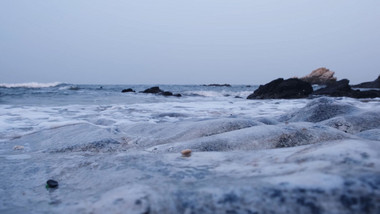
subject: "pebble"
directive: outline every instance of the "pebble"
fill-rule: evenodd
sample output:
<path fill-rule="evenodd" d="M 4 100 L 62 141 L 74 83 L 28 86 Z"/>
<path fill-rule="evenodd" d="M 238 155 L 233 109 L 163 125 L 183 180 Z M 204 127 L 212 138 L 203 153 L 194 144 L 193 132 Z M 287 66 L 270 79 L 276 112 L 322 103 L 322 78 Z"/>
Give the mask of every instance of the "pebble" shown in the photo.
<path fill-rule="evenodd" d="M 189 149 L 186 149 L 181 151 L 182 156 L 186 157 L 190 157 L 191 156 L 191 152 L 193 152 Z"/>
<path fill-rule="evenodd" d="M 46 187 L 49 188 L 57 188 L 58 186 L 58 182 L 54 180 L 51 180 L 51 179 L 46 182 L 47 183 Z"/>

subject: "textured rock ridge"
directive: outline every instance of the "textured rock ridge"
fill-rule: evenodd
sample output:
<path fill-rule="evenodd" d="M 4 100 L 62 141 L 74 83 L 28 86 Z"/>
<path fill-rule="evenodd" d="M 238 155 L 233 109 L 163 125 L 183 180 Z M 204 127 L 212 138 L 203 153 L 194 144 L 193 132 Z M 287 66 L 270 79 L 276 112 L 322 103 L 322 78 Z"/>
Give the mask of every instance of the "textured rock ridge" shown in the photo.
<path fill-rule="evenodd" d="M 325 85 L 331 83 L 335 82 L 337 79 L 338 78 L 334 77 L 335 72 L 331 71 L 328 69 L 324 67 L 321 67 L 311 72 L 310 74 L 300 78 L 302 80 L 311 84 Z"/>

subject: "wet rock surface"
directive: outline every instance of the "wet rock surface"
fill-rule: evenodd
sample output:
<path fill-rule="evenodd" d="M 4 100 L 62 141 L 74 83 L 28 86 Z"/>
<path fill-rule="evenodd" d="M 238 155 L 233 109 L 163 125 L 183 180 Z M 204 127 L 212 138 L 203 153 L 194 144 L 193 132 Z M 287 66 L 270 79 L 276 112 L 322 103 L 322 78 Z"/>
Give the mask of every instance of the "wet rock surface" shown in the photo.
<path fill-rule="evenodd" d="M 380 74 L 377 79 L 373 81 L 368 82 L 364 82 L 356 85 L 352 85 L 352 87 L 357 88 L 380 88 Z"/>
<path fill-rule="evenodd" d="M 380 91 L 376 90 L 366 90 L 368 91 L 353 90 L 349 84 L 349 80 L 345 79 L 344 79 L 333 83 L 332 83 L 328 85 L 324 88 L 322 88 L 313 92 L 313 95 L 322 95 L 334 97 L 343 97 L 362 98 L 373 98 L 380 97 Z"/>
<path fill-rule="evenodd" d="M 259 87 L 254 93 L 248 96 L 247 99 L 287 99 L 304 98 L 309 96 L 313 91 L 313 89 L 310 84 L 301 80 L 294 78 L 289 79 L 285 80 L 281 78 L 279 78 Z"/>
<path fill-rule="evenodd" d="M 309 82 L 304 81 L 296 78 L 291 78 L 286 80 L 279 78 L 264 85 L 260 85 L 258 89 L 254 91 L 254 93 L 248 96 L 247 99 L 291 99 L 310 98 L 314 98 L 320 96 L 340 97 L 363 98 L 375 98 L 380 97 L 380 90 L 356 90 L 351 87 L 348 79 L 344 79 L 337 81 L 325 81 L 326 86 L 317 90 L 313 91 L 313 89 Z"/>
<path fill-rule="evenodd" d="M 183 95 L 179 94 L 173 94 L 172 92 L 168 91 L 164 91 L 160 89 L 160 88 L 156 86 L 157 87 L 152 87 L 147 89 L 143 91 L 142 92 L 142 93 L 153 94 L 161 95 L 166 96 L 171 96 L 180 97 Z"/>
<path fill-rule="evenodd" d="M 350 100 L 329 98 L 318 98 L 307 101 L 307 105 L 280 115 L 246 118 L 208 118 L 197 120 L 188 119 L 175 122 L 118 124 L 112 126 L 96 125 L 86 123 L 66 125 L 40 131 L 0 143 L 0 213 L 322 213 L 378 213 L 380 209 L 380 139 L 378 133 L 380 126 L 380 115 L 378 102 L 374 101 L 369 105 Z M 59 181 L 59 188 L 45 189 L 47 177 Z M 184 150 L 191 151 L 191 157 L 181 154 Z M 22 150 L 14 150 L 14 146 L 23 146 Z"/>

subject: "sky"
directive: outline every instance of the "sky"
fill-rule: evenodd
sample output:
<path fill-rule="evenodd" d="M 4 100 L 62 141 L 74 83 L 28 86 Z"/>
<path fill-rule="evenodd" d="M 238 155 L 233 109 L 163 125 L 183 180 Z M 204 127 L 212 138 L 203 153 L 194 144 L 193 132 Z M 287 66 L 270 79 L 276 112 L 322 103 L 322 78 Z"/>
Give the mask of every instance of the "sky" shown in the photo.
<path fill-rule="evenodd" d="M 56 82 L 92 84 L 193 84 L 219 83 L 242 84 L 263 84 L 277 78 L 301 77 L 320 67 L 326 67 L 334 72 L 338 79 L 348 78 L 353 83 L 375 80 L 380 73 L 380 0 L 313 0 L 261 0 L 137 0 L 86 0 L 0 0 L 0 83 L 47 82 Z"/>

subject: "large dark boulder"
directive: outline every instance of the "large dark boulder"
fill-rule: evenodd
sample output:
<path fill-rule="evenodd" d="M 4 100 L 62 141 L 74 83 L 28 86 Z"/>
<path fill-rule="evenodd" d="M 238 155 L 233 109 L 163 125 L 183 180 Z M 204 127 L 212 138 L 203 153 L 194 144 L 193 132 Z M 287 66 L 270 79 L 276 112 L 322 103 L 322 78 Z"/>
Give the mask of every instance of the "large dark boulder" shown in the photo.
<path fill-rule="evenodd" d="M 380 97 L 380 91 L 374 90 L 363 91 L 357 90 L 353 90 L 349 84 L 349 80 L 345 79 L 344 79 L 328 85 L 324 88 L 317 90 L 312 94 L 315 95 L 322 95 L 334 97 L 343 97 L 362 98 L 373 98 Z"/>
<path fill-rule="evenodd" d="M 378 90 L 373 90 L 363 91 L 357 90 L 353 90 L 352 94 L 351 95 L 352 98 L 375 98 L 380 97 L 380 91 Z"/>
<path fill-rule="evenodd" d="M 156 95 L 171 96 L 180 97 L 183 95 L 179 94 L 173 94 L 172 92 L 168 91 L 164 91 L 160 89 L 160 88 L 156 86 L 157 87 L 152 87 L 141 92 L 143 93 L 158 94 Z"/>
<path fill-rule="evenodd" d="M 349 85 L 349 80 L 345 79 L 343 79 L 334 83 L 329 84 L 324 88 L 319 89 L 314 92 L 313 94 L 316 95 L 325 95 L 335 97 L 340 97 L 344 96 L 349 97 L 352 90 L 350 86 Z"/>
<path fill-rule="evenodd" d="M 156 94 L 165 92 L 163 91 L 159 88 L 159 87 L 155 86 L 157 87 L 152 87 L 143 91 L 142 93 L 149 93 Z"/>
<path fill-rule="evenodd" d="M 259 87 L 254 93 L 248 96 L 247 99 L 289 99 L 304 98 L 309 96 L 313 91 L 312 85 L 296 78 L 292 78 L 285 80 L 283 78 L 279 78 Z"/>
<path fill-rule="evenodd" d="M 357 88 L 380 88 L 380 74 L 377 79 L 373 81 L 369 82 L 364 82 L 356 85 L 352 85 L 352 87 Z"/>

